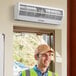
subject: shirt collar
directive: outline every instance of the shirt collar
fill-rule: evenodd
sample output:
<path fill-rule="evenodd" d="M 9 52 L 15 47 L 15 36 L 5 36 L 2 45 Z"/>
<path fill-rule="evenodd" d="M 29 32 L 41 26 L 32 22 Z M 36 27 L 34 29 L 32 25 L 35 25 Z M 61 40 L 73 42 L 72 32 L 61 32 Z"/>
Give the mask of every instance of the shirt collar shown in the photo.
<path fill-rule="evenodd" d="M 34 70 L 41 73 L 41 72 L 38 68 L 36 64 L 34 67 Z M 48 72 L 48 70 L 47 68 L 46 72 L 43 73 L 46 73 Z"/>

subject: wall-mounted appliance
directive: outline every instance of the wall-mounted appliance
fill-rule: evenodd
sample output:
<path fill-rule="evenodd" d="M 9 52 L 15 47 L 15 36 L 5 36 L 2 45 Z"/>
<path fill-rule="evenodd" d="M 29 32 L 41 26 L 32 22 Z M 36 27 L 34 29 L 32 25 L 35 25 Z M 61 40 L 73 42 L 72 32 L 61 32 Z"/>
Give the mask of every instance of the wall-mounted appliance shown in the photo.
<path fill-rule="evenodd" d="M 14 14 L 14 19 L 17 20 L 30 21 L 43 23 L 47 23 L 51 24 L 60 25 L 62 21 L 64 14 L 64 13 L 63 9 L 50 7 L 37 5 L 29 4 L 27 4 L 20 2 L 15 5 Z"/>

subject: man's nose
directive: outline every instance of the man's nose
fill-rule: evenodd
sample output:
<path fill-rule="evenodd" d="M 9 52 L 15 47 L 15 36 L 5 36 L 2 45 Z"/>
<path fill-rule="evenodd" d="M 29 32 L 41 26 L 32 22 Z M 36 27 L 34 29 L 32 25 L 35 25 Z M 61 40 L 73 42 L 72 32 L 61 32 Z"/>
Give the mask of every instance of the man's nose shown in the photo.
<path fill-rule="evenodd" d="M 46 55 L 46 59 L 48 60 L 49 59 L 49 55 Z"/>

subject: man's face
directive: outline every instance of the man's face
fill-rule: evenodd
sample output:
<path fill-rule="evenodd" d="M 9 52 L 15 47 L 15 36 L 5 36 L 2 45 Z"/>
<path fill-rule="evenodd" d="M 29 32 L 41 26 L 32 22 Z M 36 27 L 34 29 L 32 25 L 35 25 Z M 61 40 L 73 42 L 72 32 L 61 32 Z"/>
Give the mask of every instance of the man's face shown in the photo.
<path fill-rule="evenodd" d="M 51 59 L 51 52 L 46 52 L 48 53 L 39 54 L 38 62 L 38 66 L 39 65 L 43 67 L 47 67 L 46 68 L 49 66 Z"/>

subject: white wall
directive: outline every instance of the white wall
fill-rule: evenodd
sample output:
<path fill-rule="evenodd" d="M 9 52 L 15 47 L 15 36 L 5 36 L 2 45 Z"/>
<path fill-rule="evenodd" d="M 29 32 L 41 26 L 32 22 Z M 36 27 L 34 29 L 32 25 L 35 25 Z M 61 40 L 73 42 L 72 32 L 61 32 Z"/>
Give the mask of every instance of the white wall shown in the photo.
<path fill-rule="evenodd" d="M 57 29 L 61 30 L 61 38 L 62 36 L 61 41 L 62 41 L 61 48 L 63 60 L 62 69 L 64 72 L 62 76 L 66 76 L 66 70 L 67 72 L 66 67 L 67 67 L 66 60 L 67 56 L 66 58 L 67 52 L 66 54 L 67 50 L 67 1 L 65 0 L 0 0 L 0 33 L 4 33 L 5 35 L 5 68 L 4 75 L 7 76 L 13 76 L 13 71 L 12 73 L 13 69 L 12 67 L 13 65 L 13 59 L 12 55 L 13 51 L 12 47 L 13 45 L 12 46 L 13 38 L 13 27 L 14 25 L 19 26 L 35 27 L 40 28 L 52 29 L 59 30 Z M 40 24 L 28 22 L 16 21 L 13 19 L 13 6 L 17 3 L 15 2 L 20 2 L 18 1 L 22 2 L 35 4 L 39 5 L 37 4 L 41 5 L 54 7 L 59 8 L 65 9 L 64 10 L 64 18 L 62 24 L 57 26 L 53 25 L 45 24 Z M 57 44 L 59 43 L 55 44 L 55 45 L 59 45 Z"/>
<path fill-rule="evenodd" d="M 62 57 L 62 53 L 61 46 L 62 43 L 61 38 L 62 31 L 60 30 L 56 30 L 55 33 L 55 51 L 58 52 L 61 57 Z M 58 76 L 62 76 L 62 63 L 55 62 L 55 71 L 60 75 Z"/>

